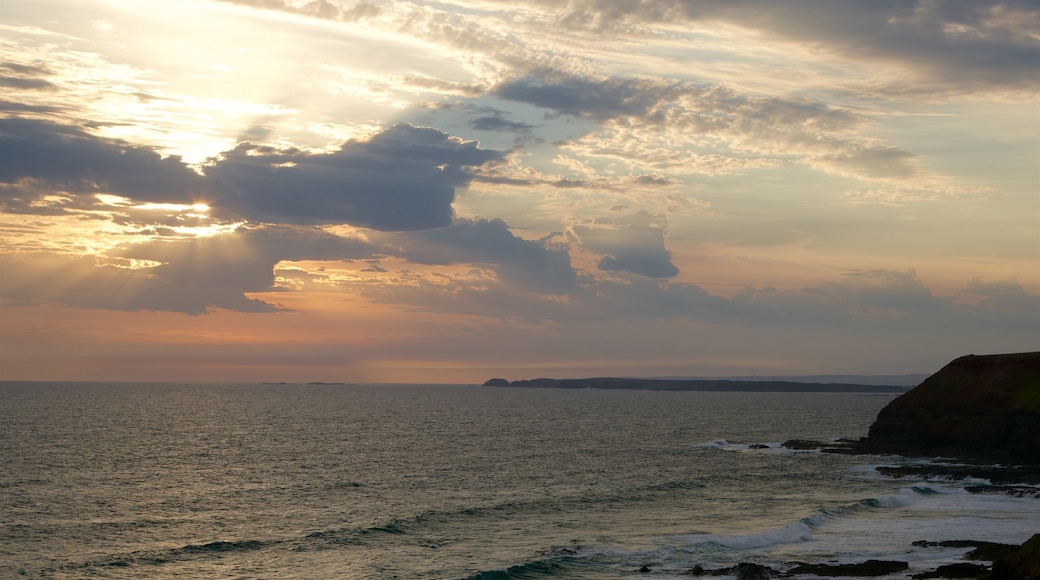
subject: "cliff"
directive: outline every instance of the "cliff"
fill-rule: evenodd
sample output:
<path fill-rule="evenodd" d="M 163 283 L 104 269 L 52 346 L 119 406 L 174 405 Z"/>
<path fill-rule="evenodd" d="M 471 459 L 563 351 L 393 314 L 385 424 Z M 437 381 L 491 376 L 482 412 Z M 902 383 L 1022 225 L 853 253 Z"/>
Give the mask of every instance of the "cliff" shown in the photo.
<path fill-rule="evenodd" d="M 895 399 L 880 412 L 868 435 L 861 443 L 864 451 L 897 453 L 907 455 L 948 456 L 1036 464 L 1040 463 L 1040 352 L 981 356 L 968 355 L 954 360 L 916 387 Z"/>

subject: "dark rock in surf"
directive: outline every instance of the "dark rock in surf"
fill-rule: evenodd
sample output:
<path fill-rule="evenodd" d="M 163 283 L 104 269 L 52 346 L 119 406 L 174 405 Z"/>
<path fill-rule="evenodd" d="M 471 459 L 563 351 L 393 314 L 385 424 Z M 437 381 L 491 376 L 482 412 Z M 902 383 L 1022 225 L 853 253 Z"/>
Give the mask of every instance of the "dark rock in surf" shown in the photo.
<path fill-rule="evenodd" d="M 921 465 L 880 466 L 876 468 L 879 473 L 893 477 L 907 477 L 928 478 L 943 477 L 956 480 L 973 479 L 988 479 L 991 485 L 979 485 L 967 490 L 978 492 L 1012 492 L 1029 491 L 1017 488 L 1013 484 L 1032 483 L 1040 482 L 1040 465 L 996 465 L 974 464 L 951 465 L 943 464 L 925 464 Z"/>
<path fill-rule="evenodd" d="M 773 577 L 780 576 L 780 573 L 766 566 L 752 563 L 740 563 L 730 571 L 739 580 L 768 580 Z"/>
<path fill-rule="evenodd" d="M 954 360 L 913 389 L 895 399 L 882 410 L 860 445 L 865 452 L 925 456 L 943 456 L 1036 464 L 1040 463 L 1040 352 L 981 356 L 968 355 Z"/>
<path fill-rule="evenodd" d="M 1040 580 L 1040 533 L 1033 536 L 1018 548 L 995 561 L 987 580 Z"/>
<path fill-rule="evenodd" d="M 968 493 L 980 493 L 1001 494 L 1020 498 L 1031 497 L 1036 499 L 1040 499 L 1040 489 L 1032 485 L 969 485 L 964 488 Z M 1035 482 L 1040 481 L 1040 477 L 1031 477 L 1026 480 Z"/>
<path fill-rule="evenodd" d="M 989 571 L 988 567 L 979 564 L 969 563 L 957 563 L 951 564 L 941 565 L 934 571 L 911 575 L 914 580 L 922 579 L 941 578 L 949 579 L 970 578 L 974 579 Z"/>
<path fill-rule="evenodd" d="M 819 576 L 836 577 L 873 577 L 886 575 L 907 570 L 909 566 L 907 562 L 875 560 L 871 559 L 861 563 L 841 564 L 800 564 L 788 571 L 789 574 L 811 574 Z"/>
<path fill-rule="evenodd" d="M 848 439 L 839 439 L 835 441 L 823 441 L 796 439 L 792 439 L 782 443 L 782 447 L 794 450 L 804 450 L 819 451 L 829 453 L 855 454 L 860 452 L 859 442 Z"/>
<path fill-rule="evenodd" d="M 716 576 L 733 576 L 740 580 L 768 580 L 772 578 L 778 578 L 786 575 L 769 567 L 753 563 L 741 563 L 737 565 L 725 568 L 710 570 L 697 566 L 687 572 L 688 575 L 701 576 L 705 575 Z"/>
<path fill-rule="evenodd" d="M 1019 548 L 1020 547 L 1016 545 L 992 542 L 969 540 L 960 540 L 930 541 L 920 540 L 912 543 L 913 546 L 924 547 L 971 548 L 974 549 L 965 554 L 964 558 L 968 560 L 985 561 L 993 561 L 1005 556 Z"/>

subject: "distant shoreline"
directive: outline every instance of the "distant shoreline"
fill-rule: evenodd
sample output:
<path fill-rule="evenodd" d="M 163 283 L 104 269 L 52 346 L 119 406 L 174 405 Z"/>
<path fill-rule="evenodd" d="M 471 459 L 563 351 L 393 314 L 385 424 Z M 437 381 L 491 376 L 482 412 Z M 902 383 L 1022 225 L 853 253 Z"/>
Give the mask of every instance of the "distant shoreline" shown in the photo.
<path fill-rule="evenodd" d="M 692 379 L 652 379 L 600 377 L 598 378 L 566 379 L 540 378 L 536 379 L 511 381 L 496 378 L 486 381 L 483 386 L 490 387 L 588 389 L 683 391 L 760 392 L 804 392 L 815 393 L 834 392 L 857 393 L 905 393 L 912 387 L 897 385 L 870 385 L 850 383 L 815 383 L 796 381 L 764 380 Z"/>

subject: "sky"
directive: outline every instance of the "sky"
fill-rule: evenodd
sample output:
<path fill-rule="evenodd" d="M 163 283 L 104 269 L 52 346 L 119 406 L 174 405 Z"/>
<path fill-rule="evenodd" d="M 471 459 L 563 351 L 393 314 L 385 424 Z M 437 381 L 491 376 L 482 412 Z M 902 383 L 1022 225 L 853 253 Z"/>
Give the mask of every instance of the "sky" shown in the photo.
<path fill-rule="evenodd" d="M 0 8 L 0 380 L 279 381 L 479 383 L 489 378 L 931 373 L 959 355 L 1040 350 L 1040 6 L 1033 0 L 443 0 L 5 0 Z"/>

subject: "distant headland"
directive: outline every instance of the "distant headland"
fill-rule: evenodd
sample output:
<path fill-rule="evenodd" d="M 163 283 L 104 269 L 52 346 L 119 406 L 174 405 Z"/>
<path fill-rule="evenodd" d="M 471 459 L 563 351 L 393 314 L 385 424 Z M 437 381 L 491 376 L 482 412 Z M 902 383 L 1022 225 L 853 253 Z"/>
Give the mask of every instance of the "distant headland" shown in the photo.
<path fill-rule="evenodd" d="M 775 380 L 688 379 L 630 378 L 598 377 L 596 378 L 566 379 L 543 378 L 511 381 L 500 378 L 494 378 L 485 382 L 483 386 L 492 387 L 548 388 L 571 389 L 621 389 L 673 391 L 774 392 L 818 392 L 889 393 L 905 393 L 910 387 L 902 385 L 882 385 L 830 382 L 822 383 Z"/>

